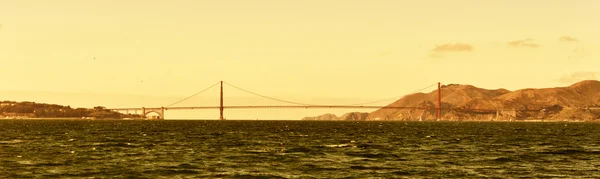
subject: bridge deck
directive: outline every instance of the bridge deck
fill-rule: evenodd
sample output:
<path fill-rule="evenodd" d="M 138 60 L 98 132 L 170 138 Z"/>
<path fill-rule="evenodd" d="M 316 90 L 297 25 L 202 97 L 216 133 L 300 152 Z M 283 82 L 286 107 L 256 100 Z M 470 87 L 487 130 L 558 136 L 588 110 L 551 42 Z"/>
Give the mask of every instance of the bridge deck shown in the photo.
<path fill-rule="evenodd" d="M 277 108 L 288 108 L 305 109 L 324 108 L 328 108 L 335 109 L 333 108 L 342 109 L 378 109 L 412 109 L 431 110 L 435 110 L 438 108 L 412 107 L 408 107 L 386 106 L 360 106 L 338 105 L 299 105 L 295 106 L 273 105 L 269 105 L 267 106 L 223 106 L 224 109 L 254 109 Z M 165 107 L 164 106 L 164 110 L 189 110 L 212 109 L 219 109 L 221 106 L 195 106 L 193 107 Z M 501 110 L 516 110 L 514 109 L 468 109 L 446 108 L 441 108 L 441 110 L 454 110 L 458 111 L 481 112 L 495 112 Z M 158 110 L 163 109 L 162 107 L 151 107 L 147 108 L 116 108 L 110 109 L 119 111 L 124 110 Z M 532 112 L 541 110 L 534 110 L 530 109 L 528 110 L 517 110 L 520 111 L 530 111 Z"/>

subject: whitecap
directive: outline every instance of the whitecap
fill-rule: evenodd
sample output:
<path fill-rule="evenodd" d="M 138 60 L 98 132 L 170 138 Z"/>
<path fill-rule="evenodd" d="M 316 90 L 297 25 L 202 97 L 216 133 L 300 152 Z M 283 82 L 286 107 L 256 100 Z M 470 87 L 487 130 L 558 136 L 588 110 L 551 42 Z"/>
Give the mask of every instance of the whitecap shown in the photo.
<path fill-rule="evenodd" d="M 32 161 L 28 160 L 25 160 L 21 161 L 17 161 L 18 164 L 27 165 L 31 165 L 36 164 Z"/>
<path fill-rule="evenodd" d="M 13 144 L 25 142 L 23 140 L 15 139 L 16 140 L 6 141 L 0 141 L 0 144 Z"/>
<path fill-rule="evenodd" d="M 334 144 L 332 145 L 325 145 L 325 147 L 334 148 L 340 148 L 349 147 L 353 147 L 352 145 L 348 144 Z"/>

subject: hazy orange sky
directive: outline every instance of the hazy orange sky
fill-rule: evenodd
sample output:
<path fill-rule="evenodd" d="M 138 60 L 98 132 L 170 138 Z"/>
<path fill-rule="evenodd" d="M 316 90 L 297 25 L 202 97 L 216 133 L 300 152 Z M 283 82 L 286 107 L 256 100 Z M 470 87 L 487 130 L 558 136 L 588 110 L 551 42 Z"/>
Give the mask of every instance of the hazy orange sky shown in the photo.
<path fill-rule="evenodd" d="M 189 0 L 0 0 L 0 59 L 1 71 L 0 100 L 31 100 L 79 106 L 103 105 L 119 107 L 165 105 L 173 100 L 193 94 L 221 80 L 267 95 L 303 102 L 338 103 L 359 103 L 405 94 L 437 82 L 469 84 L 485 88 L 506 88 L 510 90 L 529 87 L 565 86 L 583 79 L 597 79 L 600 75 L 598 53 L 600 49 L 600 1 L 592 0 L 512 0 L 492 1 L 470 0 L 439 1 L 361 0 L 311 0 L 293 1 L 271 0 L 236 1 L 230 0 L 209 1 Z M 244 97 L 244 93 L 231 92 L 230 95 Z M 143 96 L 136 100 L 131 98 L 131 94 Z"/>

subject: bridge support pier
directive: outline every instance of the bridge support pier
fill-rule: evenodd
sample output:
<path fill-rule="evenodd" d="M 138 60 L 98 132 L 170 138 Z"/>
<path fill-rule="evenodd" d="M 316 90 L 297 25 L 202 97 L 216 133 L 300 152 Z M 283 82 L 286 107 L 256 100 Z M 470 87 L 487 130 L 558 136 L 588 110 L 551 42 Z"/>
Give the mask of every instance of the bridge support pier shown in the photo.
<path fill-rule="evenodd" d="M 165 113 L 166 109 L 165 107 L 155 108 L 148 108 L 142 107 L 142 113 L 141 115 L 146 119 L 148 118 L 147 115 L 154 113 L 158 115 L 158 118 L 155 119 L 165 119 Z"/>
<path fill-rule="evenodd" d="M 220 112 L 220 118 L 218 119 L 223 120 L 224 120 L 223 113 L 224 108 L 223 105 L 223 81 L 221 81 L 220 84 L 221 85 L 220 88 L 220 108 L 219 106 Z"/>

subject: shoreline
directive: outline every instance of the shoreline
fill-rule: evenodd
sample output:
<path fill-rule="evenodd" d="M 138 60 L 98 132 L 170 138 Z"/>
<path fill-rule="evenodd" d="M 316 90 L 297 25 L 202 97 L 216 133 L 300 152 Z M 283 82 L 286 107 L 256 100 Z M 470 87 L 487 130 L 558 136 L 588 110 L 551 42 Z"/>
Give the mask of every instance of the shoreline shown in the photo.
<path fill-rule="evenodd" d="M 355 120 L 357 121 L 351 120 L 260 120 L 263 121 L 328 121 L 351 122 L 425 122 L 429 123 L 434 122 L 487 122 L 494 123 L 492 122 L 503 123 L 510 123 L 514 122 L 519 123 L 534 123 L 532 122 L 543 123 L 595 123 L 600 122 L 600 120 L 541 120 L 538 119 L 534 120 L 511 120 L 513 121 L 505 120 L 438 120 L 424 120 L 422 121 L 414 120 Z M 87 119 L 77 118 L 0 118 L 0 120 L 80 120 L 84 121 L 107 120 L 114 120 L 137 121 L 154 121 L 157 119 L 132 118 L 115 118 L 97 119 L 93 119 L 85 118 Z M 165 119 L 174 121 L 179 120 L 187 120 L 191 121 L 195 120 L 202 121 L 210 119 Z M 230 121 L 255 121 L 253 120 L 245 120 L 227 120 Z M 165 120 L 164 118 L 160 120 Z"/>
<path fill-rule="evenodd" d="M 80 118 L 0 118 L 0 120 L 84 120 L 88 121 L 101 120 L 148 120 L 150 119 L 136 118 L 115 118 L 97 119 L 92 119 L 88 118 L 84 119 Z"/>

